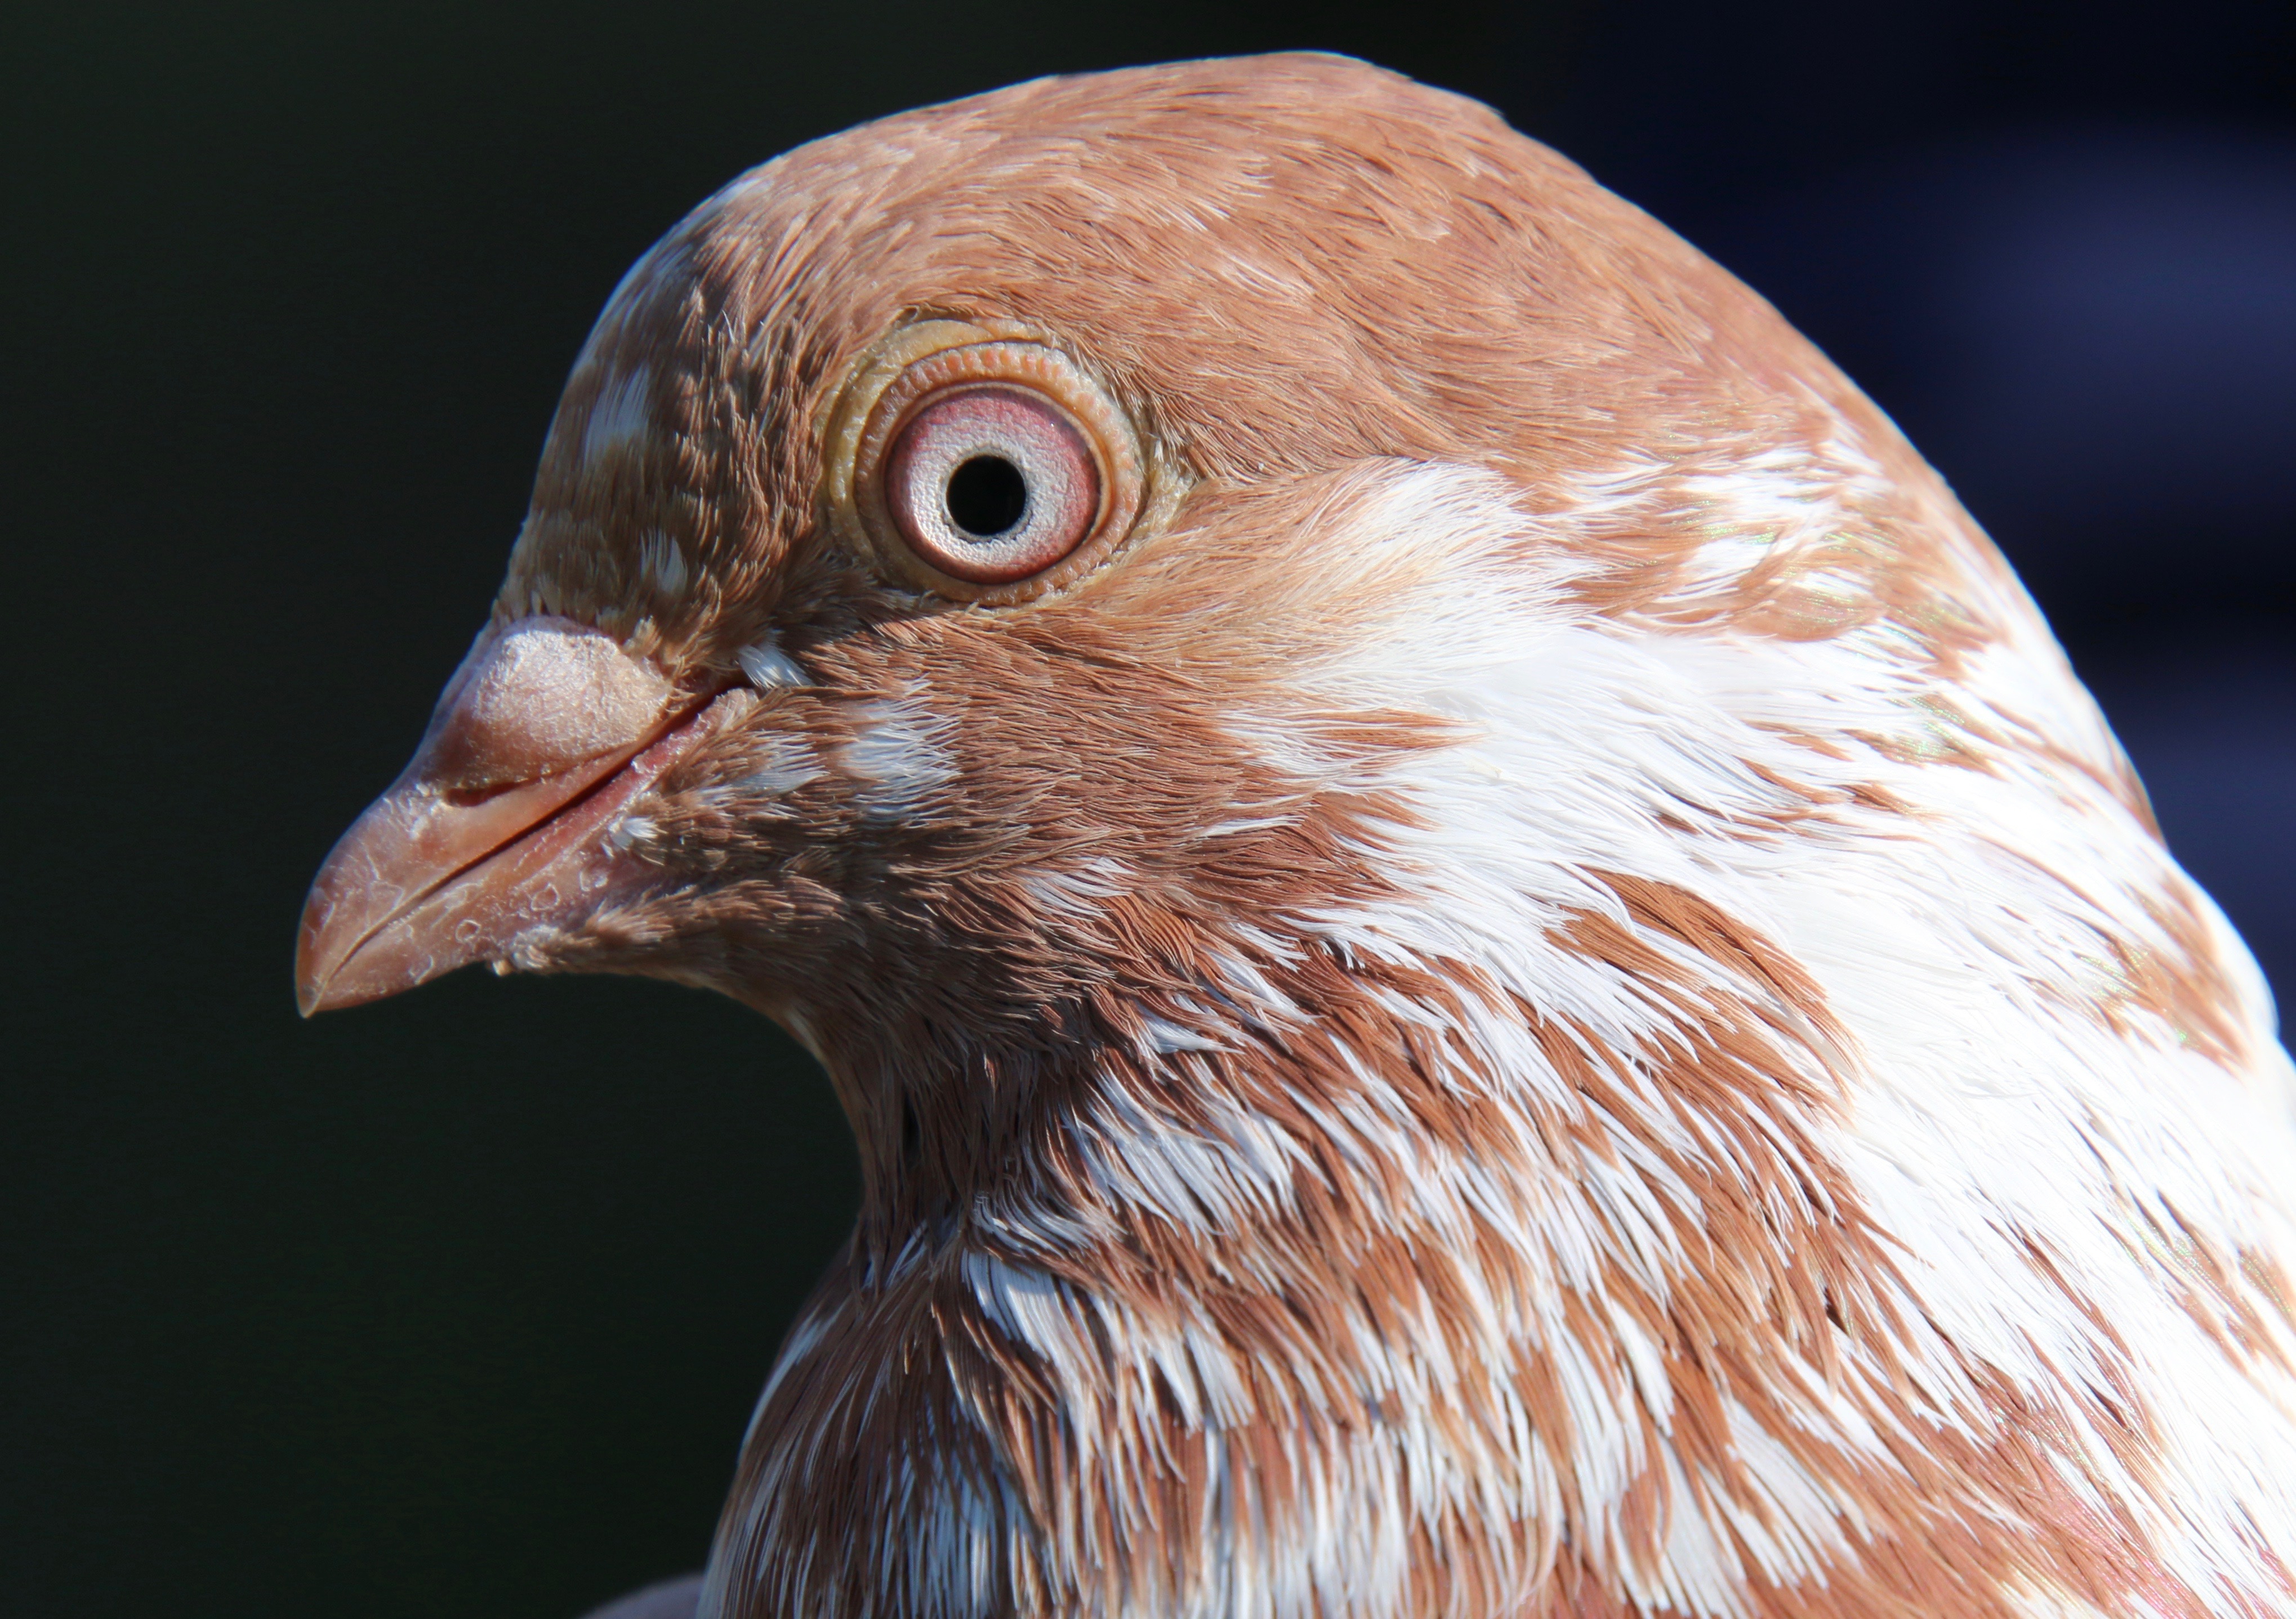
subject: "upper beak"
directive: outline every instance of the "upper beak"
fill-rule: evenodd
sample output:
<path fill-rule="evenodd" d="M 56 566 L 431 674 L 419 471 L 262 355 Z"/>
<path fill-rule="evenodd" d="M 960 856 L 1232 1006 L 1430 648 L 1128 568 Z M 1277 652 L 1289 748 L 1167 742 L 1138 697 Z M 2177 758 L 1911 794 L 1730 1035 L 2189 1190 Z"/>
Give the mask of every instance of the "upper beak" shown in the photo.
<path fill-rule="evenodd" d="M 702 726 L 698 706 L 649 661 L 632 655 L 604 633 L 564 620 L 532 618 L 496 626 L 482 635 L 448 685 L 413 761 L 335 845 L 313 883 L 302 916 L 297 963 L 299 1002 L 304 1015 L 384 998 L 475 961 L 501 958 L 522 934 L 577 921 L 596 905 L 624 860 L 605 835 L 623 810 L 699 737 Z"/>

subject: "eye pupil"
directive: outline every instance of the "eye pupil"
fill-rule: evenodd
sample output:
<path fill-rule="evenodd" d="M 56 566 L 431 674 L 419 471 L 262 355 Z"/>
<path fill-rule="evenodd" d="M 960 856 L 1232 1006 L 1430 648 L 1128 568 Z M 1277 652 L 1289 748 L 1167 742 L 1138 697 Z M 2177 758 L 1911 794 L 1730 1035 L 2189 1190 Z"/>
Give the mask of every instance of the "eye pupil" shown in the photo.
<path fill-rule="evenodd" d="M 949 476 L 944 497 L 950 521 L 966 535 L 990 538 L 1009 532 L 1022 519 L 1028 505 L 1028 485 L 1019 467 L 1001 456 L 979 455 L 964 461 Z"/>

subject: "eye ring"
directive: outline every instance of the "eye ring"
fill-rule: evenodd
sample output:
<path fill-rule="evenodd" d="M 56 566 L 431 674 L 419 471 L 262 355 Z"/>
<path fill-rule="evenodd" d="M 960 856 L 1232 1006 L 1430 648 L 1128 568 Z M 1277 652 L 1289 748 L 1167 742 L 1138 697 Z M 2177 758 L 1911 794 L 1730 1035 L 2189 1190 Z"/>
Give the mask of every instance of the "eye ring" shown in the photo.
<path fill-rule="evenodd" d="M 878 556 L 910 582 L 950 600 L 987 605 L 1024 602 L 1073 580 L 1098 564 L 1130 531 L 1142 509 L 1145 484 L 1140 445 L 1128 419 L 1101 386 L 1061 351 L 1040 341 L 962 323 L 930 321 L 898 333 L 857 371 L 827 423 L 829 503 Z"/>

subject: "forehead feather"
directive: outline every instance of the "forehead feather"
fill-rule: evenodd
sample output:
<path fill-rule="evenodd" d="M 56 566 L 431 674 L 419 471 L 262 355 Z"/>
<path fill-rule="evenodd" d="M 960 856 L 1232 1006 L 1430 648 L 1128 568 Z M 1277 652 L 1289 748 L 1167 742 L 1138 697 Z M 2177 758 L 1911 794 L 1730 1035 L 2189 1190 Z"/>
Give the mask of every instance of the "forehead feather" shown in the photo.
<path fill-rule="evenodd" d="M 534 588 L 537 577 L 635 622 L 644 609 L 722 629 L 721 663 L 782 588 L 791 546 L 814 521 L 823 414 L 858 357 L 890 329 L 917 316 L 1014 320 L 1039 329 L 1109 384 L 1175 459 L 1201 479 L 1247 486 L 1391 456 L 1489 467 L 1538 496 L 1657 444 L 1795 431 L 1813 397 L 1887 435 L 1872 408 L 1761 301 L 1668 232 L 1477 103 L 1342 58 L 1293 54 L 1048 79 L 891 118 L 813 143 L 750 172 L 701 207 L 632 272 L 602 318 L 562 402 L 504 608 L 585 612 Z M 637 552 L 640 533 L 677 547 L 695 563 L 690 600 L 665 603 Z M 584 446 L 628 446 L 602 464 Z"/>
<path fill-rule="evenodd" d="M 644 295 L 656 337 L 697 313 L 767 351 L 787 343 L 791 382 L 810 391 L 833 386 L 857 353 L 906 312 L 1011 317 L 1039 325 L 1159 407 L 1160 423 L 1210 475 L 1321 469 L 1363 455 L 1513 456 L 1617 431 L 1622 407 L 1663 408 L 1688 374 L 1792 339 L 1763 316 L 1755 300 L 1653 223 L 1477 103 L 1340 58 L 1292 56 L 1185 64 L 1032 84 L 886 119 L 807 145 L 741 178 L 696 215 Z"/>

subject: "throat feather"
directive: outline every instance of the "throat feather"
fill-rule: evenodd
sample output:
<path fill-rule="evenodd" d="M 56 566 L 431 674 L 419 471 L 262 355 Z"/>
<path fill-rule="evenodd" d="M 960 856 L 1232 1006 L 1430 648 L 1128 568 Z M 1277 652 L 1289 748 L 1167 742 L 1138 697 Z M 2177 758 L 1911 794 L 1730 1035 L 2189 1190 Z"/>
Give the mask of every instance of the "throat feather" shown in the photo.
<path fill-rule="evenodd" d="M 1232 941 L 1202 956 L 1190 992 L 1103 994 L 1077 1017 L 1091 1038 L 982 1064 L 1007 1097 L 994 1167 L 873 1261 L 859 1249 L 824 1285 L 758 1415 L 720 1554 L 749 1581 L 756 1612 L 837 1611 L 883 1566 L 944 1612 L 1407 1615 L 1532 1612 L 1560 1584 L 1601 1591 L 1622 1611 L 1785 1615 L 1821 1587 L 1849 1602 L 1827 1612 L 1910 1615 L 1906 1589 L 1972 1615 L 2019 1612 L 2007 1592 L 2034 1582 L 2105 1604 L 2159 1576 L 2139 1538 L 2070 1557 L 2100 1527 L 2010 1389 L 1939 1342 L 1837 1155 L 1846 1040 L 1812 983 L 1774 943 L 1685 889 L 1609 875 L 1610 904 L 1561 916 L 1537 948 L 1612 986 L 1639 1034 L 1557 1008 L 1484 967 L 1314 945 L 1259 954 Z"/>

